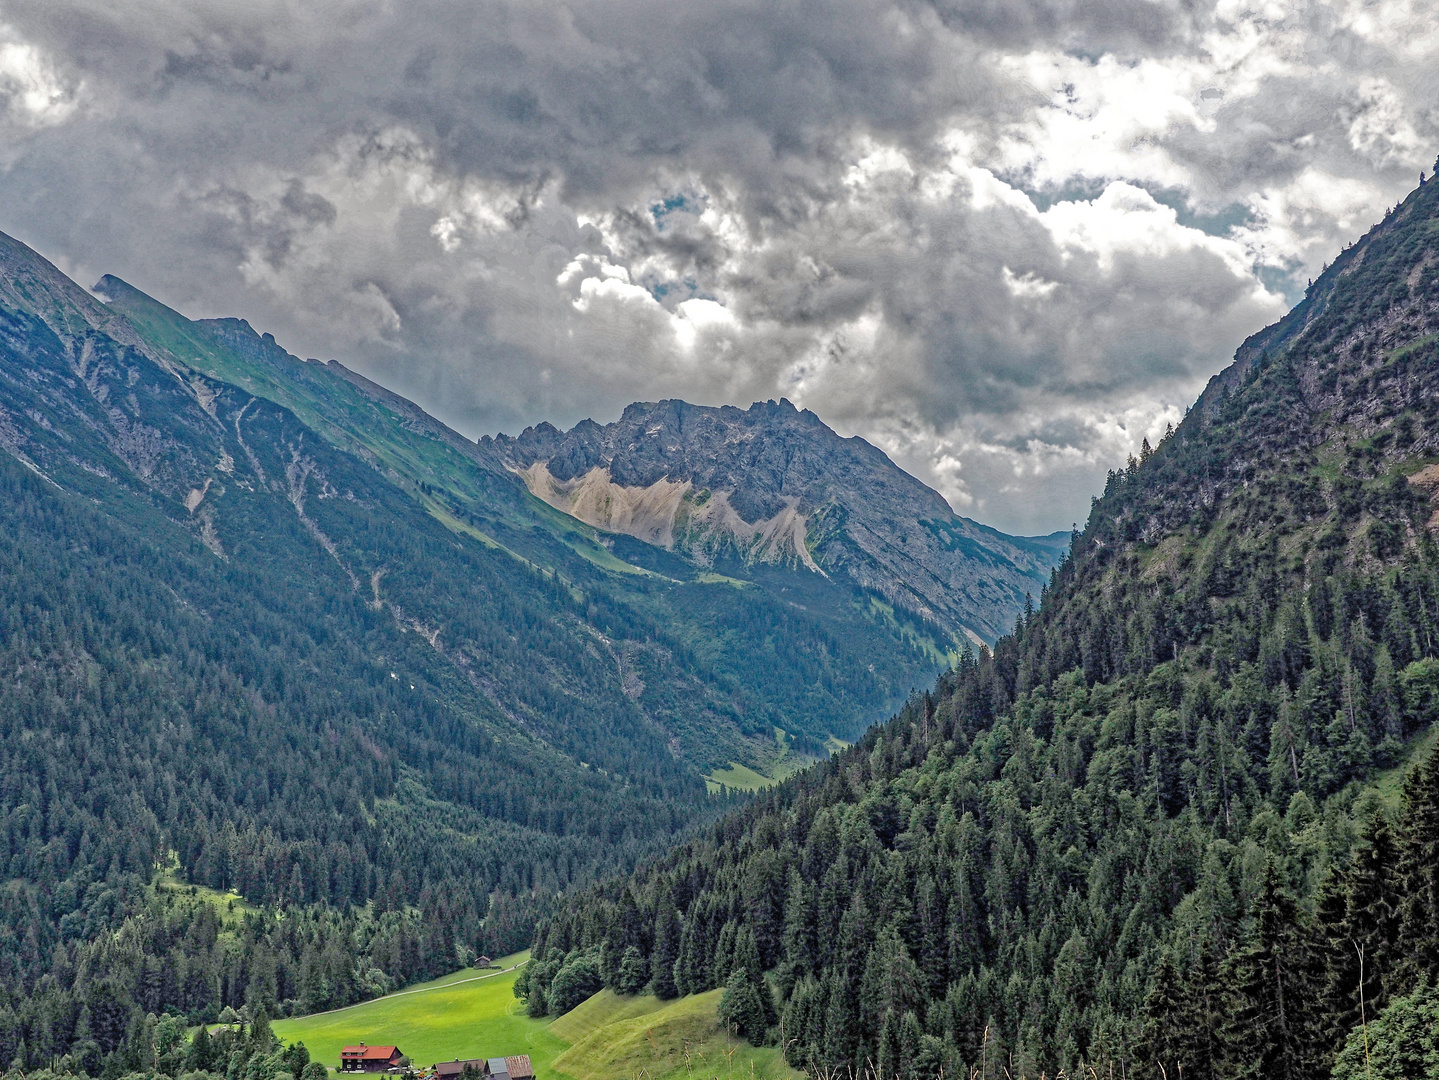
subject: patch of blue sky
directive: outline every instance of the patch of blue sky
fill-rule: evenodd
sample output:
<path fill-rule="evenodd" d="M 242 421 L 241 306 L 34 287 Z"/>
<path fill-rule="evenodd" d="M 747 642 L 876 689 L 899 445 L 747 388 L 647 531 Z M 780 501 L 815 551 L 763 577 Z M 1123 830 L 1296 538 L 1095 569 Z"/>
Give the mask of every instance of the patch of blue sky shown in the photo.
<path fill-rule="evenodd" d="M 1256 275 L 1268 291 L 1282 295 L 1286 304 L 1293 306 L 1303 300 L 1306 293 L 1306 285 L 1299 275 L 1301 265 L 1297 260 L 1292 263 L 1280 266 L 1272 265 L 1260 265 L 1255 268 Z"/>
<path fill-rule="evenodd" d="M 639 283 L 662 305 L 671 310 L 679 304 L 691 299 L 700 299 L 717 300 L 716 296 L 702 291 L 697 280 L 690 275 L 676 280 L 642 279 Z"/>
<path fill-rule="evenodd" d="M 1193 228 L 1212 236 L 1228 236 L 1233 229 L 1256 224 L 1256 216 L 1252 208 L 1237 202 L 1213 209 L 1195 208 L 1181 188 L 1164 187 L 1135 180 L 1125 181 L 1145 190 L 1158 203 L 1174 210 L 1179 224 L 1187 228 Z M 1003 176 L 1006 181 L 1026 195 L 1041 213 L 1062 202 L 1091 202 L 1102 194 L 1112 178 L 1078 178 L 1060 187 L 1032 188 L 1023 183 L 1023 177 Z"/>
<path fill-rule="evenodd" d="M 658 231 L 663 231 L 669 223 L 667 219 L 676 214 L 697 215 L 703 211 L 704 197 L 682 192 L 667 196 L 662 200 L 651 205 L 650 212 Z"/>

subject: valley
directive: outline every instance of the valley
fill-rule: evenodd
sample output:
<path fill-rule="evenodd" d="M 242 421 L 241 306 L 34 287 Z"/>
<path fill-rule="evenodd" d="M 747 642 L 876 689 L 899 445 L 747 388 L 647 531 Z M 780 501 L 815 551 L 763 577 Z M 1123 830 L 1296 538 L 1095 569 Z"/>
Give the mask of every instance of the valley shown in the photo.
<path fill-rule="evenodd" d="M 2 704 L 10 846 L 0 979 L 16 997 L 0 1020 L 0 1057 L 55 1061 L 95 1074 L 130 1051 L 133 1024 L 150 1015 L 201 1018 L 244 1007 L 276 1017 L 340 1007 L 446 973 L 467 954 L 514 952 L 567 891 L 635 867 L 884 716 L 964 649 L 966 627 L 817 568 L 736 554 L 704 560 L 585 523 L 535 498 L 508 462 L 341 365 L 300 360 L 238 319 L 191 321 L 112 276 L 87 292 L 26 246 L 0 236 L 0 493 L 8 510 L 0 524 L 0 665 L 14 674 Z M 811 423 L 810 471 L 819 470 L 836 437 Z M 1017 616 L 1023 601 L 1012 581 L 999 609 Z M 1040 588 L 1048 562 L 1035 555 L 1024 572 Z"/>
<path fill-rule="evenodd" d="M 1117 1075 L 1351 1080 L 1439 1020 L 1439 755 L 1439 548 L 1434 535 L 1439 418 L 1439 186 L 1424 183 L 1327 267 L 1288 316 L 1249 338 L 1175 428 L 1109 475 L 1082 532 L 1010 537 L 963 518 L 876 448 L 781 400 L 713 409 L 671 400 L 632 404 L 617 422 L 469 440 L 342 364 L 299 359 L 239 319 L 191 320 L 112 276 L 88 292 L 18 241 L 0 235 L 0 734 L 4 872 L 0 881 L 0 1056 L 19 1077 L 324 1080 L 324 1063 L 364 1025 L 423 1057 L 478 1052 L 477 1039 L 523 1043 L 542 1077 L 950 1077 Z M 515 970 L 487 979 L 468 974 L 480 954 L 512 956 Z"/>

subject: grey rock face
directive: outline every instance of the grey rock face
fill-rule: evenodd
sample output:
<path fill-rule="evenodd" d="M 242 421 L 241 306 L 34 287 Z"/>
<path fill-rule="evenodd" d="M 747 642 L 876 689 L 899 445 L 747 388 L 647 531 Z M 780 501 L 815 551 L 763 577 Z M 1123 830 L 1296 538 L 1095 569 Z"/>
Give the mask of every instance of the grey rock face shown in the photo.
<path fill-rule="evenodd" d="M 938 623 L 950 632 L 991 640 L 1011 628 L 1029 593 L 1037 596 L 1069 538 L 1066 534 L 1037 538 L 1012 537 L 955 514 L 941 495 L 897 467 L 882 451 L 858 437 L 843 439 L 812 413 L 781 399 L 743 409 L 702 407 L 675 400 L 632 404 L 617 422 L 602 426 L 586 419 L 566 433 L 545 422 L 517 436 L 482 440 L 545 501 L 595 526 L 676 550 L 704 565 L 727 553 L 747 561 L 787 565 L 798 573 L 817 573 L 876 592 L 892 603 Z"/>

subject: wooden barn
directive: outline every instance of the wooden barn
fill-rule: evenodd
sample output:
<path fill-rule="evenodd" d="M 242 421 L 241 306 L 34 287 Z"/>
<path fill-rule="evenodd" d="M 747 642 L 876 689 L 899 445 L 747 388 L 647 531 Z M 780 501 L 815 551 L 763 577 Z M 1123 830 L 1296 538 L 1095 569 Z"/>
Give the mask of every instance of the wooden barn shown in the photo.
<path fill-rule="evenodd" d="M 486 1073 L 487 1059 L 481 1058 L 459 1059 L 451 1061 L 436 1063 L 433 1068 L 437 1080 L 458 1080 L 466 1068 L 470 1068 L 477 1074 L 482 1076 Z"/>
<path fill-rule="evenodd" d="M 486 1074 L 492 1080 L 533 1080 L 534 1072 L 528 1055 L 518 1055 L 514 1056 L 490 1058 L 487 1062 Z"/>
<path fill-rule="evenodd" d="M 401 1052 L 397 1046 L 369 1046 L 361 1042 L 359 1045 L 342 1047 L 340 1071 L 347 1072 L 380 1073 L 400 1068 Z"/>

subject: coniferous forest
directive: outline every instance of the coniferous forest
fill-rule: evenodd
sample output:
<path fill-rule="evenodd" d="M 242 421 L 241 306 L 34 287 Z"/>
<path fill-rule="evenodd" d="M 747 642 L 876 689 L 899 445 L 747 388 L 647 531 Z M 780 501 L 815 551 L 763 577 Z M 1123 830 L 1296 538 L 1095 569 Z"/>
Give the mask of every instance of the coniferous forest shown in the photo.
<path fill-rule="evenodd" d="M 1432 748 L 1439 697 L 1439 185 L 1423 185 L 1327 269 L 1287 318 L 1249 339 L 1175 430 L 1111 476 L 1046 587 L 1004 638 L 943 664 L 944 631 L 861 592 L 806 592 L 801 605 L 747 580 L 632 565 L 404 410 L 379 414 L 353 381 L 288 357 L 241 324 L 198 324 L 138 304 L 108 308 L 7 237 L 0 294 L 0 680 L 0 814 L 0 1064 L 24 1074 L 320 1080 L 319 1064 L 272 1038 L 268 1018 L 345 1005 L 533 941 L 533 959 L 515 985 L 531 1016 L 560 1015 L 603 987 L 669 998 L 723 987 L 722 1017 L 815 1077 L 1431 1077 L 1439 1074 L 1439 757 Z M 837 733 L 855 742 L 760 795 L 708 794 L 700 770 L 774 749 L 819 755 Z M 887 724 L 858 730 L 944 666 Z M 242 904 L 216 905 L 210 890 L 235 890 Z"/>

